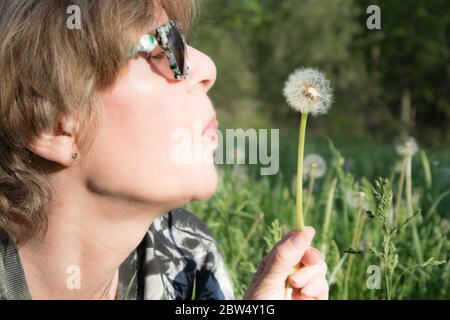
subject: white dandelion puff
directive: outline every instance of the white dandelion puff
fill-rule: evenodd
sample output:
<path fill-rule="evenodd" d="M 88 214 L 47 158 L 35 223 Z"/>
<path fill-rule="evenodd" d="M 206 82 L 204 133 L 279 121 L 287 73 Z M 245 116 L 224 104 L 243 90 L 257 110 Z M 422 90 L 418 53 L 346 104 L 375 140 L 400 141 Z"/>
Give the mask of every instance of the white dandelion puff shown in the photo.
<path fill-rule="evenodd" d="M 305 157 L 304 162 L 304 167 L 303 169 L 304 177 L 307 177 L 314 176 L 314 178 L 318 178 L 323 177 L 326 171 L 327 167 L 327 165 L 325 161 L 320 155 L 314 154 L 310 154 Z"/>
<path fill-rule="evenodd" d="M 285 84 L 283 92 L 289 105 L 297 111 L 308 114 L 317 115 L 327 113 L 333 101 L 333 95 L 329 80 L 327 80 L 323 73 L 322 73 L 316 69 L 306 68 L 296 70 L 293 74 L 291 74 Z"/>
<path fill-rule="evenodd" d="M 405 142 L 400 144 L 396 146 L 396 150 L 398 154 L 405 156 L 413 156 L 418 150 L 418 145 L 416 141 L 413 137 L 409 137 Z"/>
<path fill-rule="evenodd" d="M 346 200 L 350 207 L 363 209 L 367 211 L 369 208 L 369 206 L 366 200 L 366 196 L 364 192 L 360 191 L 361 192 L 356 192 L 352 190 L 348 190 L 346 193 Z"/>

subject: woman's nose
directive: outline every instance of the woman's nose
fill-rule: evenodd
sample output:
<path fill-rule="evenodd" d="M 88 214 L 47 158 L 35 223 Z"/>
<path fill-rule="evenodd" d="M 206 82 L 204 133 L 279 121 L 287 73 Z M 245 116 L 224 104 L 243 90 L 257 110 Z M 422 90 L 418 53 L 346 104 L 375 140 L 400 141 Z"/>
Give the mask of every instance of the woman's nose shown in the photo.
<path fill-rule="evenodd" d="M 206 93 L 212 88 L 216 80 L 217 74 L 217 69 L 215 64 L 209 56 L 198 50 L 188 45 L 187 50 L 187 61 L 189 65 L 190 71 L 188 80 L 189 84 L 189 90 L 192 91 L 198 90 L 202 90 Z"/>

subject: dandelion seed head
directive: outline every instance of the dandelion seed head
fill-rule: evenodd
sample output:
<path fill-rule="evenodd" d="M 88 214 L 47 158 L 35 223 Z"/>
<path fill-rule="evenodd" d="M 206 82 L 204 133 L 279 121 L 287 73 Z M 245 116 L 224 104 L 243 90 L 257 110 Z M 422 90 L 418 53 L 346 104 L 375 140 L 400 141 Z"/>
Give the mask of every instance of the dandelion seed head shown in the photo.
<path fill-rule="evenodd" d="M 369 206 L 366 200 L 366 195 L 364 192 L 360 191 L 361 192 L 356 192 L 352 190 L 348 190 L 345 195 L 347 203 L 348 203 L 350 207 L 356 208 L 360 208 L 365 210 L 369 210 Z"/>
<path fill-rule="evenodd" d="M 326 171 L 327 167 L 327 165 L 325 161 L 320 155 L 314 154 L 310 154 L 305 157 L 304 162 L 303 173 L 304 177 L 309 177 L 313 176 L 317 178 L 323 177 Z"/>
<path fill-rule="evenodd" d="M 304 113 L 315 115 L 323 114 L 327 113 L 333 101 L 333 95 L 329 80 L 327 80 L 323 73 L 322 73 L 316 69 L 307 68 L 303 68 L 297 70 L 291 74 L 285 84 L 283 92 L 288 104 L 295 110 Z"/>
<path fill-rule="evenodd" d="M 418 150 L 418 145 L 416 141 L 413 137 L 409 137 L 407 140 L 402 143 L 397 145 L 396 148 L 397 153 L 404 156 L 413 156 Z"/>

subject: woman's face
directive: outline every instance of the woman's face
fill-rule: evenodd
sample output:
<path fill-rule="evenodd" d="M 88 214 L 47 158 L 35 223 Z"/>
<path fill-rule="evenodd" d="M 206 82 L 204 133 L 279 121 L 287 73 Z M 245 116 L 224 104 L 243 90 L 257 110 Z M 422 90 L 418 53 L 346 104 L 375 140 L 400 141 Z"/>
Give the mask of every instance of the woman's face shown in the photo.
<path fill-rule="evenodd" d="M 217 145 L 217 137 L 211 134 L 213 129 L 207 130 L 206 134 L 201 133 L 216 116 L 213 106 L 207 95 L 216 78 L 216 66 L 207 55 L 189 46 L 187 52 L 190 71 L 188 80 L 178 81 L 160 71 L 169 67 L 166 58 L 161 59 L 139 56 L 130 60 L 129 67 L 111 89 L 100 93 L 104 116 L 92 148 L 80 163 L 87 181 L 97 189 L 110 194 L 119 195 L 127 199 L 160 204 L 176 207 L 193 200 L 205 199 L 215 192 L 217 177 L 213 161 L 213 151 Z M 179 159 L 175 156 L 180 149 L 180 133 L 183 137 L 185 151 L 193 152 L 192 163 L 180 164 Z M 165 14 L 154 26 L 159 26 L 167 22 L 168 18 Z M 194 156 L 200 152 L 203 160 L 195 162 Z"/>

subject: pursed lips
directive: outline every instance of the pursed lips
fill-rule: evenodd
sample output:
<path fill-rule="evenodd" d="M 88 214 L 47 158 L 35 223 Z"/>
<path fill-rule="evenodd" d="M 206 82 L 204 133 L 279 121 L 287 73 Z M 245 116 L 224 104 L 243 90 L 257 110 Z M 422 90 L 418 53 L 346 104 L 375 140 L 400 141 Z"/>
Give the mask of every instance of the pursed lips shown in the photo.
<path fill-rule="evenodd" d="M 207 136 L 211 138 L 211 140 L 216 141 L 218 140 L 217 132 L 216 130 L 218 129 L 219 125 L 219 123 L 216 117 L 217 116 L 213 116 L 206 126 L 203 130 L 202 134 L 203 136 Z"/>

